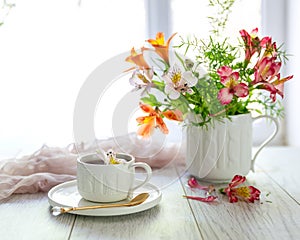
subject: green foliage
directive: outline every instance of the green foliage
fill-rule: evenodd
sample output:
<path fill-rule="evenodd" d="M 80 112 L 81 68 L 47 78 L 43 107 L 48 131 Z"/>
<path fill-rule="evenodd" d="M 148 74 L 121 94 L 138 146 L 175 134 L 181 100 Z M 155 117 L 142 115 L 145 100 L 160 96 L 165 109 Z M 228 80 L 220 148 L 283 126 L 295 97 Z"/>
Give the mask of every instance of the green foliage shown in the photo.
<path fill-rule="evenodd" d="M 202 43 L 197 49 L 199 53 L 196 57 L 196 60 L 208 69 L 211 74 L 211 77 L 218 77 L 214 74 L 216 71 L 216 69 L 218 69 L 222 66 L 228 66 L 232 65 L 232 63 L 237 57 L 238 52 L 237 48 L 231 45 L 227 42 L 227 38 L 225 39 L 221 42 L 216 42 L 211 35 L 207 44 L 203 41 L 197 41 L 201 43 Z"/>
<path fill-rule="evenodd" d="M 212 28 L 211 31 L 214 35 L 219 36 L 221 32 L 226 26 L 228 19 L 229 15 L 231 12 L 232 7 L 235 2 L 235 0 L 209 0 L 209 6 L 215 9 L 216 11 L 214 15 L 208 17 L 210 24 Z"/>

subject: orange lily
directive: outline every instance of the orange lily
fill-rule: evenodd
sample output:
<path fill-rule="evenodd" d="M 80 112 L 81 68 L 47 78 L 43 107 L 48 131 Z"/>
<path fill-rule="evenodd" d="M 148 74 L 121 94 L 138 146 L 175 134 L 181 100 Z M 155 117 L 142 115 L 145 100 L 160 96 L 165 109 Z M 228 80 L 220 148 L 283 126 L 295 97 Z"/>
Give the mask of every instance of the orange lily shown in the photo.
<path fill-rule="evenodd" d="M 167 118 L 171 120 L 179 121 L 183 121 L 183 117 L 181 111 L 177 110 L 171 111 L 173 110 L 168 110 L 162 113 L 162 114 Z"/>
<path fill-rule="evenodd" d="M 155 48 L 155 52 L 168 64 L 169 64 L 169 48 L 170 42 L 172 39 L 176 34 L 175 32 L 165 43 L 164 33 L 162 32 L 158 32 L 156 36 L 156 39 L 148 39 L 147 42 L 148 42 Z"/>
<path fill-rule="evenodd" d="M 169 133 L 168 132 L 168 130 L 161 116 L 160 111 L 158 108 L 154 109 L 149 105 L 144 104 L 140 102 L 140 108 L 145 112 L 149 114 L 148 116 L 143 116 L 136 119 L 140 126 L 138 130 L 138 135 L 139 135 L 146 138 L 150 136 L 153 132 L 156 126 L 157 127 L 165 134 Z"/>
<path fill-rule="evenodd" d="M 142 52 L 138 54 L 134 48 L 134 46 L 131 50 L 131 55 L 126 58 L 125 61 L 133 63 L 139 67 L 141 69 L 150 69 L 149 65 L 147 63 L 144 58 L 143 53 L 144 48 L 142 48 Z M 129 69 L 130 70 L 133 68 Z"/>
<path fill-rule="evenodd" d="M 148 116 L 144 117 L 139 117 L 136 119 L 140 126 L 137 132 L 137 134 L 145 138 L 146 138 L 150 137 L 154 130 L 155 126 L 155 116 Z"/>
<path fill-rule="evenodd" d="M 137 133 L 141 136 L 146 138 L 150 136 L 153 132 L 155 128 L 159 128 L 163 134 L 168 134 L 169 131 L 167 127 L 162 118 L 162 116 L 164 116 L 169 119 L 172 120 L 183 121 L 182 114 L 179 110 L 171 111 L 173 110 L 168 110 L 164 112 L 161 112 L 158 107 L 154 109 L 149 105 L 145 105 L 147 104 L 140 103 L 140 108 L 145 112 L 149 114 L 148 116 L 143 116 L 136 119 L 138 123 L 140 126 Z"/>

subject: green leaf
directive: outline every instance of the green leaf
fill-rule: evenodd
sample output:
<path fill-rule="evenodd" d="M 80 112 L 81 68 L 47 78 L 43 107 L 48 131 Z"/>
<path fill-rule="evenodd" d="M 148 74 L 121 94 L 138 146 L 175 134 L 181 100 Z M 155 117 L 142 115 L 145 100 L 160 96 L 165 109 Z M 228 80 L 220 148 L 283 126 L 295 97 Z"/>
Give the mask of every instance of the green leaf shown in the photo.
<path fill-rule="evenodd" d="M 141 102 L 142 101 L 146 104 L 148 104 L 152 106 L 155 106 L 160 107 L 162 105 L 153 94 L 148 94 L 148 97 L 145 97 L 141 98 Z"/>

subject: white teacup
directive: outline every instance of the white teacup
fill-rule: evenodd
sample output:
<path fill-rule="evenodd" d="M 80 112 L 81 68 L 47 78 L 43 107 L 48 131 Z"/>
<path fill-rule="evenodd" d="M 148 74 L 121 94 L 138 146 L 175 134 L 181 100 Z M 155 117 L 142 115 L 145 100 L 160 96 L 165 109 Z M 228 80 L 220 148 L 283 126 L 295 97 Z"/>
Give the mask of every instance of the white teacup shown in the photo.
<path fill-rule="evenodd" d="M 120 201 L 127 198 L 134 190 L 143 186 L 150 180 L 152 172 L 151 167 L 145 163 L 135 162 L 135 158 L 131 155 L 123 153 L 116 154 L 117 159 L 122 159 L 124 163 L 105 165 L 100 157 L 95 153 L 79 156 L 77 162 L 77 187 L 80 194 L 86 200 L 97 202 L 111 202 Z M 135 186 L 134 187 L 135 173 L 135 167 L 143 168 L 146 172 L 146 177 L 143 182 Z"/>

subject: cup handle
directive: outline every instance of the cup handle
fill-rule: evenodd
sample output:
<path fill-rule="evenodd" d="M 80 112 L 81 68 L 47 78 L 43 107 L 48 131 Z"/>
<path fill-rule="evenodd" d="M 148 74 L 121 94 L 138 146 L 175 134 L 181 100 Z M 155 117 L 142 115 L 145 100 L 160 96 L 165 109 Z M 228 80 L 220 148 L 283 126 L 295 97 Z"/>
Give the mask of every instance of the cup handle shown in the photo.
<path fill-rule="evenodd" d="M 139 184 L 131 189 L 129 190 L 132 192 L 138 188 L 146 184 L 150 179 L 152 175 L 152 171 L 151 167 L 147 164 L 142 162 L 136 162 L 138 163 L 133 163 L 130 167 L 136 168 L 137 167 L 143 168 L 146 172 L 147 175 L 143 182 Z"/>
<path fill-rule="evenodd" d="M 275 137 L 278 132 L 279 127 L 279 123 L 278 123 L 277 119 L 269 115 L 263 115 L 256 117 L 252 118 L 252 122 L 253 122 L 259 119 L 264 118 L 269 118 L 275 124 L 275 128 L 273 132 L 258 148 L 258 149 L 254 155 L 253 159 L 252 160 L 251 169 L 254 173 L 254 164 L 257 157 L 261 150 Z"/>

